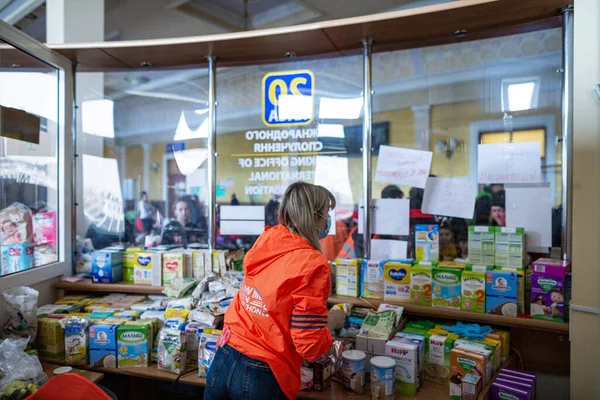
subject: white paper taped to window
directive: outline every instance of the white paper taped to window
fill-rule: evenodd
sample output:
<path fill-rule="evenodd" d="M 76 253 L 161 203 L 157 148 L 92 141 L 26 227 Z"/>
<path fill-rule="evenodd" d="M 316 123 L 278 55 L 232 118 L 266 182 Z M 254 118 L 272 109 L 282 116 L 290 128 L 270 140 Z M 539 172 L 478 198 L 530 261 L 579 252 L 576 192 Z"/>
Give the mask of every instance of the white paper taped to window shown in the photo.
<path fill-rule="evenodd" d="M 265 226 L 265 221 L 253 221 L 225 220 L 221 220 L 220 225 L 220 235 L 260 235 L 263 233 Z"/>
<path fill-rule="evenodd" d="M 240 220 L 244 221 L 249 220 L 265 220 L 265 206 L 220 206 L 220 216 L 221 220 Z"/>
<path fill-rule="evenodd" d="M 428 178 L 426 187 L 424 193 L 422 207 L 422 212 L 428 214 L 461 218 L 468 219 L 473 218 L 476 194 L 470 181 L 465 179 L 457 178 Z"/>
<path fill-rule="evenodd" d="M 524 228 L 526 235 L 527 248 L 530 252 L 541 248 L 547 248 L 552 246 L 552 193 L 550 187 L 516 187 L 514 188 L 506 187 L 506 227 L 520 227 Z"/>
<path fill-rule="evenodd" d="M 426 181 L 430 170 L 432 158 L 432 152 L 402 148 L 381 145 L 380 149 L 375 177 L 375 181 L 401 185 L 405 185 L 420 188 L 425 188 Z"/>
<path fill-rule="evenodd" d="M 373 199 L 371 234 L 387 235 L 408 236 L 410 231 L 410 200 L 406 199 Z M 359 233 L 363 234 L 362 213 L 362 209 L 359 209 Z"/>
<path fill-rule="evenodd" d="M 388 260 L 397 260 L 406 259 L 407 255 L 407 241 L 390 240 L 386 240 L 372 239 L 371 242 L 371 260 L 379 260 L 383 261 Z"/>
<path fill-rule="evenodd" d="M 541 157 L 540 142 L 526 142 L 520 143 L 482 144 L 478 145 L 478 183 L 482 184 L 501 183 L 536 183 L 541 181 Z"/>

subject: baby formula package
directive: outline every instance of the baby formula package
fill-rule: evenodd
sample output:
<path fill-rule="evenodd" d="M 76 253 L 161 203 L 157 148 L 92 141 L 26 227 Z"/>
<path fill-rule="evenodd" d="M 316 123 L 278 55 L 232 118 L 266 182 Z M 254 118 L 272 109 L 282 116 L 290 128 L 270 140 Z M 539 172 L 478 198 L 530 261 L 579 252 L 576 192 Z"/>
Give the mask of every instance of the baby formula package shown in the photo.
<path fill-rule="evenodd" d="M 200 334 L 198 356 L 198 376 L 202 377 L 206 377 L 213 360 L 216 354 L 217 349 L 216 346 L 221 334 L 221 330 L 211 329 L 206 329 Z"/>
<path fill-rule="evenodd" d="M 178 374 L 182 373 L 187 363 L 187 350 L 186 345 L 187 341 L 187 337 L 185 332 L 175 329 L 167 329 L 169 328 L 161 330 L 158 348 L 158 369 L 161 370 Z"/>

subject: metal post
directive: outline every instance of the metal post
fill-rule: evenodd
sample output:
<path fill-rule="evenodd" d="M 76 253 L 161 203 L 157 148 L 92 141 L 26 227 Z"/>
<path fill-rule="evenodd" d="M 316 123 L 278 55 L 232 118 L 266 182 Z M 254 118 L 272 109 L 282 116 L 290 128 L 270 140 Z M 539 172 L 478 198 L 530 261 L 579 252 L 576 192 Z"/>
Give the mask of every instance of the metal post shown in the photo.
<path fill-rule="evenodd" d="M 370 255 L 371 243 L 372 179 L 372 97 L 371 64 L 372 40 L 362 40 L 363 50 L 363 104 L 364 108 L 363 123 L 363 142 L 362 151 L 363 163 L 362 167 L 363 177 L 363 206 L 362 210 L 363 234 L 364 259 L 369 259 Z"/>
<path fill-rule="evenodd" d="M 561 234 L 562 238 L 562 258 L 568 261 L 571 257 L 572 239 L 572 202 L 573 158 L 573 48 L 574 34 L 573 5 L 569 5 L 560 10 L 563 17 L 563 72 L 562 95 L 562 187 L 561 191 L 562 201 L 562 230 Z"/>
<path fill-rule="evenodd" d="M 217 154 L 216 149 L 216 88 L 216 58 L 212 56 L 207 57 L 208 63 L 208 75 L 209 79 L 208 96 L 208 141 L 207 145 L 209 154 L 208 161 L 208 195 L 207 199 L 208 207 L 208 217 L 207 221 L 208 227 L 208 241 L 209 249 L 212 250 L 216 248 L 216 161 Z"/>

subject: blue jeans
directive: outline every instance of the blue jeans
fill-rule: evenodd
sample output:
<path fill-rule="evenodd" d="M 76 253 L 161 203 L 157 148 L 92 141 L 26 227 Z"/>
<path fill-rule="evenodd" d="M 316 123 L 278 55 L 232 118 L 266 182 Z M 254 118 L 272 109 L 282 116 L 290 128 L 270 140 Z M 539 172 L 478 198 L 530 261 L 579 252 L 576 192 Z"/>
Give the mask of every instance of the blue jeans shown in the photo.
<path fill-rule="evenodd" d="M 207 376 L 204 400 L 225 400 L 232 399 L 236 400 L 271 399 L 286 399 L 279 385 L 268 364 L 248 357 L 228 345 L 218 349 Z"/>

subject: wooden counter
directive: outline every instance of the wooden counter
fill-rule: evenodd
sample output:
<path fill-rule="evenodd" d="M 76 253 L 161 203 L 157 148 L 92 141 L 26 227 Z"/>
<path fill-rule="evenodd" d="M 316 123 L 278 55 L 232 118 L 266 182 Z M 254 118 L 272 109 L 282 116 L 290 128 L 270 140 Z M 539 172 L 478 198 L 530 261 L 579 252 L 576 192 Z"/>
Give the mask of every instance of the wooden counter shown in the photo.
<path fill-rule="evenodd" d="M 104 377 L 104 373 L 94 371 L 90 371 L 73 367 L 74 368 L 70 372 L 81 376 L 93 382 L 93 383 L 97 383 L 101 381 Z M 62 367 L 63 365 L 53 363 L 45 362 L 41 362 L 45 374 L 50 378 L 56 376 L 53 371 L 58 368 Z"/>
<path fill-rule="evenodd" d="M 160 286 L 142 285 L 124 281 L 112 284 L 93 283 L 89 278 L 85 280 L 76 282 L 59 281 L 55 286 L 58 289 L 64 290 L 68 292 L 97 293 L 119 293 L 142 294 L 162 294 L 164 288 Z"/>

